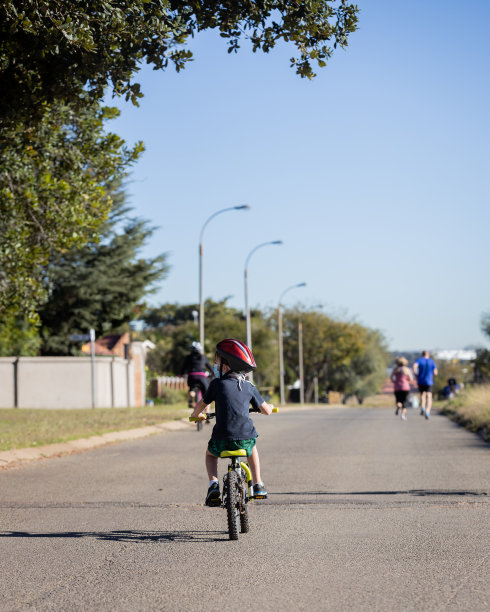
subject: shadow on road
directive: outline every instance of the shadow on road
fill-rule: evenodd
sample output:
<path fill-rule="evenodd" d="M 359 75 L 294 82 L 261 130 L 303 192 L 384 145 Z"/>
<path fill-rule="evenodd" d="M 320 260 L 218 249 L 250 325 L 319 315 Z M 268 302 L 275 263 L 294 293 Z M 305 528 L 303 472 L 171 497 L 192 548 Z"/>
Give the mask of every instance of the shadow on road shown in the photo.
<path fill-rule="evenodd" d="M 0 532 L 0 538 L 94 538 L 99 540 L 121 542 L 177 542 L 181 543 L 196 542 L 216 542 L 224 540 L 228 540 L 228 534 L 224 532 L 208 531 L 151 531 L 118 530 L 107 532 L 63 532 L 37 533 L 18 531 L 4 532 Z M 218 537 L 218 534 L 223 535 L 223 537 Z"/>
<path fill-rule="evenodd" d="M 451 490 L 427 489 L 412 489 L 414 490 L 364 491 L 345 491 L 341 492 L 335 491 L 297 491 L 268 493 L 269 496 L 331 496 L 353 496 L 368 495 L 372 496 L 381 495 L 402 495 L 425 496 L 489 496 L 490 493 L 486 491 L 473 491 Z"/>

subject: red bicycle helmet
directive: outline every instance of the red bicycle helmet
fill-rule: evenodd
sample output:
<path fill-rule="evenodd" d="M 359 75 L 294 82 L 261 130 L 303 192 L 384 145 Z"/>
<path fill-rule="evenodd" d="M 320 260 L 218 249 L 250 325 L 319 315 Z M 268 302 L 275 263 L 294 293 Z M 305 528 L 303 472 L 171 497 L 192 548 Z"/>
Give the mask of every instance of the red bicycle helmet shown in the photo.
<path fill-rule="evenodd" d="M 217 344 L 216 351 L 226 362 L 232 371 L 237 372 L 249 372 L 256 369 L 256 364 L 252 352 L 244 343 L 234 339 L 225 339 Z"/>

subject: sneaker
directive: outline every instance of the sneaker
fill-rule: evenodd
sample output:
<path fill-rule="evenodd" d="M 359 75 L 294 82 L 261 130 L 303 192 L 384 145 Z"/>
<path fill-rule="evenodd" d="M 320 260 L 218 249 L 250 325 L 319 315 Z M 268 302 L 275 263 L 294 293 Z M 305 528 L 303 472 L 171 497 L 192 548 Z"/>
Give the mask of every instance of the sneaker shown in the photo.
<path fill-rule="evenodd" d="M 402 414 L 401 417 L 402 420 L 406 421 L 407 419 L 407 418 L 406 414 Z"/>
<path fill-rule="evenodd" d="M 399 410 L 398 406 L 395 411 L 395 415 L 398 415 L 399 411 Z"/>
<path fill-rule="evenodd" d="M 205 505 L 212 507 L 220 506 L 221 502 L 219 486 L 218 481 L 209 487 L 205 501 Z"/>
<path fill-rule="evenodd" d="M 264 484 L 260 484 L 255 484 L 253 487 L 254 499 L 263 499 L 267 498 L 267 491 Z"/>
<path fill-rule="evenodd" d="M 424 416 L 425 414 L 425 409 L 421 408 L 420 413 L 421 416 Z"/>
<path fill-rule="evenodd" d="M 430 417 L 430 413 L 425 413 L 425 419 L 428 420 L 429 420 Z"/>

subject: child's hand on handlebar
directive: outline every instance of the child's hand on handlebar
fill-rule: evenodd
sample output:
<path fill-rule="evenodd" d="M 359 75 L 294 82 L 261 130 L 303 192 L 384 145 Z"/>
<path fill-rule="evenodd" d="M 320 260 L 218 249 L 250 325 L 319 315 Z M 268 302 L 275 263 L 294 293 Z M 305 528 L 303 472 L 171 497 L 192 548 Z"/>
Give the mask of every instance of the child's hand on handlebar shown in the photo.
<path fill-rule="evenodd" d="M 262 414 L 269 415 L 273 412 L 278 410 L 274 409 L 273 405 L 267 402 L 263 402 L 259 408 L 259 409 Z"/>
<path fill-rule="evenodd" d="M 199 421 L 205 421 L 207 418 L 206 413 L 202 412 L 195 416 L 191 415 L 188 419 L 192 422 Z"/>

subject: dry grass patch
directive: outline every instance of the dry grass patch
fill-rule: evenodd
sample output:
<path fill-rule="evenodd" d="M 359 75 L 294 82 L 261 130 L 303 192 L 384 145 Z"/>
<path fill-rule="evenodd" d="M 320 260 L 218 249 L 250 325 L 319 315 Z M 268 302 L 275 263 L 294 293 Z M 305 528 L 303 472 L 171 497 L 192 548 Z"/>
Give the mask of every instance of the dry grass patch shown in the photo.
<path fill-rule="evenodd" d="M 452 400 L 443 408 L 443 412 L 462 425 L 471 431 L 481 433 L 486 441 L 490 441 L 490 385 L 474 386 L 469 389 L 456 398 Z"/>
<path fill-rule="evenodd" d="M 367 397 L 364 401 L 363 405 L 364 407 L 387 408 L 385 407 L 394 408 L 395 406 L 395 399 L 393 393 L 381 393 L 371 396 Z M 357 404 L 357 401 L 354 402 Z"/>
<path fill-rule="evenodd" d="M 68 441 L 116 431 L 138 428 L 187 417 L 190 413 L 185 403 L 180 403 L 173 405 L 159 405 L 151 407 L 131 408 L 115 408 L 72 410 L 10 409 L 0 409 L 0 450 L 9 450 L 43 445 Z"/>

